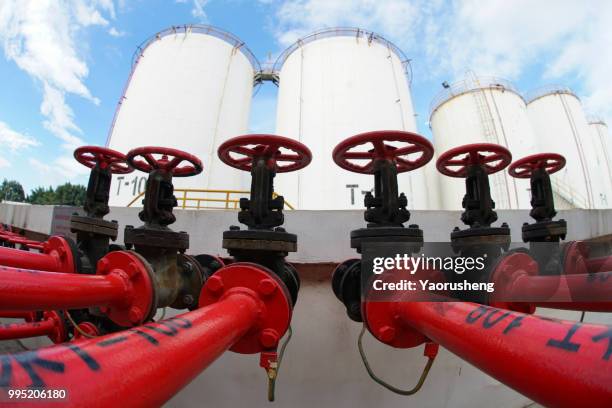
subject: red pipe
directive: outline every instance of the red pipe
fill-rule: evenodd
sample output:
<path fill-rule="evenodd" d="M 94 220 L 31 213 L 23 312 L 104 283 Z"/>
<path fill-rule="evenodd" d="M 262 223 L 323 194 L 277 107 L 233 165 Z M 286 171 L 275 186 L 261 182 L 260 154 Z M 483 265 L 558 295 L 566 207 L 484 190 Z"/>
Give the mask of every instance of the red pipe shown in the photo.
<path fill-rule="evenodd" d="M 517 274 L 515 279 L 504 292 L 504 300 L 516 302 L 526 301 L 544 305 L 548 301 L 573 303 L 586 302 L 595 303 L 599 302 L 608 303 L 612 300 L 612 272 L 601 272 L 596 274 L 549 276 L 530 276 L 526 274 Z"/>
<path fill-rule="evenodd" d="M 66 389 L 68 400 L 62 401 L 73 407 L 103 407 L 116 406 L 118 400 L 125 407 L 144 407 L 161 406 L 215 360 L 256 326 L 260 318 L 268 312 L 253 290 L 243 288 L 230 290 L 218 302 L 194 311 L 156 323 L 151 323 L 125 331 L 93 339 L 81 340 L 76 343 L 67 343 L 26 353 L 0 356 L 5 386 L 12 388 L 43 387 L 50 389 Z"/>
<path fill-rule="evenodd" d="M 120 270 L 115 270 L 106 275 L 85 275 L 18 269 L 0 266 L 0 310 L 5 309 L 28 311 L 56 309 L 73 309 L 86 308 L 92 306 L 124 305 L 131 292 L 127 276 Z"/>
<path fill-rule="evenodd" d="M 556 309 L 569 310 L 581 311 L 602 312 L 612 312 L 612 302 L 530 302 L 533 306 Z"/>
<path fill-rule="evenodd" d="M 25 253 L 21 250 L 12 248 L 0 247 L 0 265 L 18 268 L 39 270 L 59 272 L 64 272 L 61 270 L 62 264 L 59 258 L 51 254 L 39 253 Z"/>
<path fill-rule="evenodd" d="M 53 311 L 49 311 L 44 313 L 43 319 L 40 321 L 20 323 L 10 323 L 0 324 L 0 340 L 17 339 L 22 338 L 42 336 L 49 336 L 56 344 L 66 340 L 66 333 L 64 324 L 62 319 L 58 313 Z"/>
<path fill-rule="evenodd" d="M 537 402 L 546 406 L 565 407 L 587 406 L 592 407 L 610 407 L 612 400 L 612 327 L 542 318 L 471 303 L 455 302 L 402 302 L 393 304 L 394 311 L 403 323 L 417 330 L 425 336 L 507 385 Z"/>
<path fill-rule="evenodd" d="M 13 248 L 0 247 L 0 265 L 18 268 L 47 271 L 73 273 L 76 272 L 76 264 L 73 258 L 71 246 L 65 238 L 57 236 L 53 236 L 47 241 L 43 243 L 43 253 L 27 252 Z"/>
<path fill-rule="evenodd" d="M 129 251 L 112 251 L 102 258 L 96 266 L 96 275 L 88 275 L 20 269 L 0 266 L 0 309 L 26 311 L 35 310 L 76 309 L 100 306 L 100 310 L 114 322 L 123 327 L 129 327 L 140 324 L 149 319 L 156 309 L 153 271 L 138 255 Z"/>
<path fill-rule="evenodd" d="M 586 266 L 589 273 L 608 272 L 612 272 L 612 256 L 604 256 L 606 257 L 592 258 L 586 260 Z"/>
<path fill-rule="evenodd" d="M 19 319 L 17 318 L 27 319 L 32 318 L 33 314 L 32 312 L 24 311 L 4 310 L 0 310 L 0 318 L 8 318 Z"/>
<path fill-rule="evenodd" d="M 42 336 L 50 334 L 54 330 L 55 324 L 52 320 L 44 320 L 39 322 L 11 323 L 0 324 L 0 340 L 4 340 L 22 338 Z"/>

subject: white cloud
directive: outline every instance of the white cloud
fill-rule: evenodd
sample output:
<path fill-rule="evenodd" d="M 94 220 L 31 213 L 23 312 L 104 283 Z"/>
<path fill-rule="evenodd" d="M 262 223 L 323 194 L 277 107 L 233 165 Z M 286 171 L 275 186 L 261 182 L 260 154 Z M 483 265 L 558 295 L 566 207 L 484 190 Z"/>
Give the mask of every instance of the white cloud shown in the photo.
<path fill-rule="evenodd" d="M 43 185 L 50 185 L 54 186 L 62 184 L 68 181 L 73 181 L 78 180 L 89 174 L 89 169 L 75 161 L 71 156 L 62 156 L 49 163 L 45 163 L 35 158 L 29 158 L 28 163 L 34 170 L 40 174 Z"/>
<path fill-rule="evenodd" d="M 26 149 L 30 147 L 37 146 L 40 144 L 37 140 L 28 135 L 20 133 L 12 129 L 4 122 L 0 121 L 0 145 L 2 148 L 2 150 L 8 149 L 12 152 L 16 152 L 20 150 Z"/>
<path fill-rule="evenodd" d="M 399 0 L 288 0 L 280 3 L 275 15 L 278 25 L 275 24 L 275 35 L 280 44 L 287 46 L 303 36 L 321 28 L 344 26 L 351 26 L 378 31 L 384 31 L 387 35 L 404 39 L 407 43 L 413 38 L 415 25 L 420 17 L 418 3 Z"/>
<path fill-rule="evenodd" d="M 97 105 L 99 101 L 90 91 L 84 82 L 90 72 L 81 51 L 87 50 L 87 45 L 82 43 L 82 30 L 92 26 L 109 26 L 109 19 L 115 19 L 115 9 L 113 0 L 1 0 L 0 5 L 0 42 L 4 50 L 5 57 L 41 84 L 42 92 L 42 100 L 40 111 L 44 117 L 43 124 L 46 129 L 61 140 L 65 152 L 60 154 L 53 162 L 52 166 L 31 159 L 30 164 L 40 171 L 42 179 L 60 182 L 62 178 L 73 178 L 82 175 L 83 171 L 72 158 L 72 149 L 85 143 L 80 136 L 81 131 L 75 122 L 73 111 L 66 102 L 66 95 L 71 94 L 84 98 Z"/>
<path fill-rule="evenodd" d="M 40 144 L 37 140 L 26 134 L 20 133 L 12 129 L 4 122 L 0 121 L 0 151 L 4 154 L 7 150 L 11 153 L 15 153 L 30 147 L 38 146 Z M 11 165 L 10 161 L 4 157 L 0 155 L 0 168 L 10 167 Z"/>
<path fill-rule="evenodd" d="M 204 10 L 205 5 L 208 3 L 208 0 L 193 0 L 193 8 L 191 12 L 193 16 L 202 20 L 207 20 L 207 16 Z"/>
<path fill-rule="evenodd" d="M 540 81 L 543 85 L 549 82 L 562 82 L 577 78 L 581 85 L 586 107 L 612 117 L 612 83 L 609 79 L 612 65 L 612 2 L 603 0 L 580 2 L 564 0 L 516 0 L 512 1 L 494 0 L 484 2 L 479 0 L 452 1 L 358 0 L 282 0 L 271 3 L 275 9 L 272 30 L 280 46 L 285 47 L 304 35 L 324 27 L 356 26 L 378 32 L 397 44 L 412 57 L 416 57 L 420 76 L 454 78 L 463 77 L 467 70 L 473 70 L 480 75 L 495 75 L 517 80 L 527 73 L 541 75 Z"/>
<path fill-rule="evenodd" d="M 125 36 L 126 33 L 124 31 L 120 31 L 115 28 L 116 27 L 111 27 L 108 31 L 109 35 L 110 35 L 114 37 L 121 37 Z"/>
<path fill-rule="evenodd" d="M 45 83 L 44 84 L 44 98 L 41 107 L 41 113 L 48 119 L 43 122 L 44 127 L 59 138 L 64 141 L 64 147 L 71 150 L 85 143 L 80 137 L 74 135 L 74 133 L 81 133 L 80 129 L 74 122 L 74 115 L 72 110 L 65 102 L 65 93 Z"/>
<path fill-rule="evenodd" d="M 0 37 L 6 58 L 15 62 L 17 66 L 42 83 L 43 99 L 40 112 L 45 116 L 44 126 L 51 132 L 65 142 L 65 147 L 71 147 L 83 141 L 73 133 L 80 133 L 74 121 L 72 111 L 65 101 L 65 94 L 73 94 L 89 100 L 97 105 L 100 101 L 91 94 L 84 82 L 89 73 L 88 67 L 77 46 L 80 30 L 93 25 L 103 26 L 108 25 L 108 20 L 103 17 L 101 12 L 107 13 L 112 19 L 115 15 L 113 0 L 63 0 L 59 1 L 43 0 L 5 0 L 0 5 Z"/>
<path fill-rule="evenodd" d="M 204 9 L 207 4 L 208 4 L 209 0 L 191 0 L 192 6 L 191 12 L 192 16 L 200 20 L 200 22 L 207 22 L 208 18 L 206 13 Z M 188 0 L 175 0 L 175 3 L 182 4 L 188 3 Z"/>

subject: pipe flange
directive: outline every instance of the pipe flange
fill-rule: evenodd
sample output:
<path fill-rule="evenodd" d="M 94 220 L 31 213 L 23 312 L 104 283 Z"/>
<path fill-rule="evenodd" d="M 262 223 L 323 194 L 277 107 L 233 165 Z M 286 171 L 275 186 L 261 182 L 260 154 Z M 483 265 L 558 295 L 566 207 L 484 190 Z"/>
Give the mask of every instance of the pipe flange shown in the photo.
<path fill-rule="evenodd" d="M 415 329 L 402 323 L 401 320 L 396 318 L 398 314 L 398 308 L 401 303 L 400 301 L 367 301 L 363 303 L 362 312 L 367 327 L 371 334 L 380 341 L 395 348 L 413 348 L 428 341 L 428 338 Z"/>
<path fill-rule="evenodd" d="M 560 272 L 560 274 L 589 274 L 586 262 L 589 250 L 585 242 L 581 241 L 571 241 L 563 245 L 561 253 L 561 264 L 563 268 Z"/>
<path fill-rule="evenodd" d="M 285 252 L 297 252 L 297 235 L 283 231 L 271 230 L 227 230 L 223 234 L 222 248 L 230 250 L 253 250 L 262 251 Z"/>
<path fill-rule="evenodd" d="M 43 253 L 51 256 L 55 258 L 59 264 L 59 268 L 58 272 L 71 273 L 78 273 L 77 259 L 79 259 L 78 252 L 76 245 L 71 242 L 70 238 L 58 236 L 51 236 L 43 245 Z"/>
<path fill-rule="evenodd" d="M 68 335 L 66 325 L 64 320 L 62 316 L 58 312 L 54 311 L 44 311 L 42 320 L 52 320 L 54 324 L 53 331 L 47 335 L 51 341 L 56 344 L 61 343 L 66 341 Z"/>
<path fill-rule="evenodd" d="M 523 242 L 529 242 L 556 241 L 558 238 L 565 239 L 567 232 L 567 224 L 565 220 L 559 220 L 555 221 L 541 221 L 530 224 L 524 224 L 522 228 L 522 238 Z"/>
<path fill-rule="evenodd" d="M 130 226 L 126 226 L 124 230 L 124 243 L 128 245 L 133 245 L 137 247 L 141 246 L 148 247 L 156 247 L 172 249 L 176 249 L 180 251 L 185 250 L 189 248 L 189 235 L 185 232 L 177 232 L 167 228 L 160 229 L 150 228 L 144 226 L 136 228 L 131 228 Z"/>
<path fill-rule="evenodd" d="M 260 265 L 243 262 L 238 262 L 224 267 L 215 272 L 207 281 L 200 294 L 199 306 L 203 307 L 217 302 L 237 291 L 244 291 L 248 294 L 255 297 L 262 302 L 262 312 L 256 326 L 231 347 L 232 351 L 243 354 L 252 354 L 276 348 L 280 339 L 288 329 L 292 314 L 291 298 L 288 290 L 280 278 L 272 271 Z"/>
<path fill-rule="evenodd" d="M 120 274 L 131 288 L 131 293 L 122 304 L 103 307 L 99 308 L 110 320 L 122 327 L 130 327 L 138 325 L 150 320 L 156 312 L 157 298 L 154 282 L 154 271 L 148 262 L 140 255 L 133 251 L 117 251 L 106 254 L 98 263 L 96 269 L 96 275 Z"/>
<path fill-rule="evenodd" d="M 462 230 L 456 228 L 451 234 L 451 246 L 455 252 L 459 252 L 462 248 L 480 245 L 496 245 L 507 251 L 511 243 L 511 237 L 510 228 L 503 226 L 501 227 L 483 227 L 469 228 Z"/>
<path fill-rule="evenodd" d="M 192 310 L 197 309 L 200 292 L 206 278 L 205 271 L 195 257 L 183 254 L 177 254 L 177 261 L 178 269 L 181 277 L 179 290 L 175 300 L 170 306 L 175 309 L 187 309 Z"/>
<path fill-rule="evenodd" d="M 529 254 L 528 250 L 524 248 L 518 248 L 507 253 L 497 258 L 491 267 L 488 281 L 494 283 L 494 292 L 490 295 L 487 303 L 493 307 L 531 314 L 535 312 L 535 307 L 529 303 L 517 301 L 519 302 L 510 301 L 506 298 L 504 289 L 510 289 L 513 281 L 520 275 L 534 276 L 538 276 L 539 270 L 538 263 Z"/>
<path fill-rule="evenodd" d="M 349 259 L 339 264 L 332 273 L 332 289 L 337 299 L 344 304 L 348 317 L 352 320 L 358 322 L 363 322 L 361 311 L 361 259 Z"/>
<path fill-rule="evenodd" d="M 114 241 L 117 237 L 118 233 L 118 226 L 117 222 L 111 222 L 103 219 L 85 216 L 73 215 L 70 220 L 70 230 L 74 233 L 89 233 L 108 237 Z"/>
<path fill-rule="evenodd" d="M 78 330 L 75 326 L 73 333 L 73 340 L 84 339 L 89 338 L 85 335 L 96 337 L 101 335 L 100 331 L 96 325 L 88 321 L 78 323 Z"/>
<path fill-rule="evenodd" d="M 361 247 L 363 242 L 384 242 L 403 243 L 414 244 L 414 252 L 419 252 L 423 245 L 423 231 L 417 227 L 411 227 L 407 228 L 403 227 L 372 227 L 368 228 L 361 228 L 350 232 L 351 248 L 357 249 L 357 253 L 361 253 Z"/>

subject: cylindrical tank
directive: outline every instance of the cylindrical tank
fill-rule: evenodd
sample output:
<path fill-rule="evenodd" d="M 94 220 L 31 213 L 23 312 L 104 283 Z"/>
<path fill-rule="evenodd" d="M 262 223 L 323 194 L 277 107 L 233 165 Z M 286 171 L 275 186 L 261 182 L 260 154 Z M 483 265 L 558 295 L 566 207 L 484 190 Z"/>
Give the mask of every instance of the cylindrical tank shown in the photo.
<path fill-rule="evenodd" d="M 591 130 L 592 138 L 595 148 L 597 154 L 596 159 L 600 170 L 598 174 L 602 177 L 604 184 L 604 189 L 603 194 L 608 208 L 612 207 L 612 143 L 606 122 L 603 119 L 595 117 L 588 117 L 587 119 Z"/>
<path fill-rule="evenodd" d="M 591 133 L 580 101 L 574 92 L 567 88 L 559 86 L 548 86 L 530 92 L 527 97 L 528 101 L 527 108 L 528 114 L 537 139 L 539 151 L 560 153 L 567 159 L 566 167 L 551 177 L 558 207 L 602 208 L 603 201 L 600 195 L 603 191 L 603 184 L 593 163 L 596 152 L 592 143 Z"/>
<path fill-rule="evenodd" d="M 198 176 L 174 179 L 175 188 L 240 190 L 249 189 L 247 173 L 229 170 L 216 156 L 217 147 L 229 138 L 247 133 L 253 87 L 254 75 L 259 69 L 259 63 L 243 42 L 231 34 L 209 26 L 189 25 L 170 28 L 160 32 L 143 43 L 135 54 L 131 73 L 119 103 L 107 141 L 107 146 L 124 153 L 135 147 L 146 146 L 160 146 L 177 148 L 193 154 L 200 158 L 204 165 L 204 171 Z M 137 171 L 128 176 L 114 176 L 110 205 L 126 206 L 140 193 L 144 191 L 146 175 Z"/>
<path fill-rule="evenodd" d="M 512 84 L 499 78 L 474 76 L 445 87 L 432 101 L 430 107 L 430 125 L 432 132 L 437 156 L 452 148 L 465 144 L 485 142 L 502 145 L 509 149 L 515 159 L 536 153 L 534 136 L 527 113 L 525 101 Z M 491 193 L 497 209 L 523 209 L 530 208 L 529 183 L 511 178 L 505 170 L 490 176 Z M 465 193 L 465 180 L 440 175 L 441 208 L 445 210 L 461 210 L 462 199 Z"/>
<path fill-rule="evenodd" d="M 276 133 L 299 140 L 310 148 L 313 154 L 312 164 L 297 173 L 287 174 L 277 178 L 276 190 L 298 209 L 363 209 L 363 194 L 373 188 L 374 176 L 353 173 L 340 169 L 332 161 L 332 151 L 337 144 L 348 137 L 365 132 L 379 130 L 399 130 L 416 132 L 415 116 L 410 93 L 409 66 L 405 55 L 394 45 L 375 33 L 355 28 L 336 28 L 316 32 L 299 40 L 280 55 L 275 64 L 279 77 Z M 400 190 L 406 194 L 409 208 L 428 208 L 428 193 L 423 168 L 412 172 L 400 174 L 398 178 Z"/>

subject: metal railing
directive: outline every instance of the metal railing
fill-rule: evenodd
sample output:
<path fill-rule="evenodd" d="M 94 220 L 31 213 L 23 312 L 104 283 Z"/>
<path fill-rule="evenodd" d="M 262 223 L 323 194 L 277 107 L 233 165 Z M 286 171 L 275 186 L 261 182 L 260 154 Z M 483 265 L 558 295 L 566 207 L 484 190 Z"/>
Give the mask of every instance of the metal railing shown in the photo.
<path fill-rule="evenodd" d="M 552 84 L 554 85 L 548 85 L 534 89 L 530 91 L 525 94 L 525 99 L 528 104 L 535 100 L 551 94 L 565 94 L 572 95 L 579 99 L 575 92 L 572 91 L 569 87 L 558 85 Z"/>
<path fill-rule="evenodd" d="M 247 198 L 251 192 L 246 190 L 230 190 L 208 189 L 175 189 L 174 191 L 178 204 L 177 208 L 186 209 L 222 209 L 239 210 L 240 198 Z M 130 207 L 145 195 L 143 191 L 133 199 L 126 207 Z M 285 200 L 285 209 L 295 210 L 295 208 Z M 273 192 L 273 198 L 277 198 L 279 194 Z"/>
<path fill-rule="evenodd" d="M 410 64 L 410 60 L 401 49 L 391 42 L 380 35 L 371 31 L 353 27 L 339 27 L 335 28 L 327 28 L 317 31 L 299 39 L 279 55 L 273 66 L 273 71 L 278 73 L 286 60 L 294 51 L 306 44 L 323 38 L 340 37 L 349 37 L 362 38 L 366 39 L 369 43 L 374 42 L 382 44 L 388 48 L 397 55 L 401 62 L 409 84 L 412 84 L 412 68 Z"/>
<path fill-rule="evenodd" d="M 438 93 L 432 100 L 430 104 L 429 117 L 443 104 L 447 101 L 456 96 L 476 90 L 494 88 L 494 89 L 507 90 L 514 92 L 522 98 L 523 97 L 517 88 L 509 81 L 501 78 L 493 77 L 483 76 L 481 77 L 469 78 L 452 84 Z"/>
<path fill-rule="evenodd" d="M 226 31 L 212 26 L 199 24 L 188 24 L 186 25 L 172 26 L 163 30 L 148 38 L 138 46 L 132 57 L 132 66 L 135 66 L 147 47 L 152 43 L 168 35 L 185 34 L 196 33 L 209 35 L 220 39 L 232 45 L 237 49 L 241 51 L 250 62 L 255 72 L 261 71 L 260 63 L 253 53 L 240 38 Z"/>
<path fill-rule="evenodd" d="M 587 118 L 587 122 L 590 124 L 598 124 L 607 126 L 607 124 L 603 118 L 599 116 L 593 115 L 588 115 Z"/>

